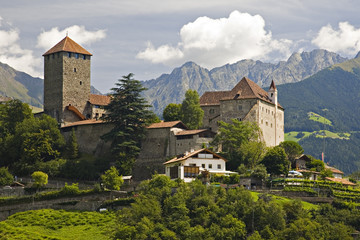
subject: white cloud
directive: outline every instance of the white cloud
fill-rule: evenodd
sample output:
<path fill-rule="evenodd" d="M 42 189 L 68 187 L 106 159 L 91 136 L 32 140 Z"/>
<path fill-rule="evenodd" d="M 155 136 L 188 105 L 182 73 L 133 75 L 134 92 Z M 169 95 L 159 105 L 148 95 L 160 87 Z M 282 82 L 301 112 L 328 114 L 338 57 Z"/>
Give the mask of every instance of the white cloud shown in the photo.
<path fill-rule="evenodd" d="M 357 53 L 360 49 L 360 29 L 357 29 L 353 26 L 347 22 L 341 22 L 338 24 L 339 28 L 338 30 L 333 29 L 331 25 L 329 25 L 322 27 L 316 37 L 312 41 L 312 43 L 319 47 L 327 50 L 344 54 L 348 56 L 351 56 Z"/>
<path fill-rule="evenodd" d="M 18 43 L 19 39 L 19 31 L 6 25 L 10 24 L 1 24 L 5 21 L 0 17 L 0 27 L 3 27 L 0 30 L 0 62 L 7 64 L 16 70 L 25 72 L 35 77 L 39 77 L 43 74 L 37 70 L 37 66 L 41 65 L 41 60 L 34 57 L 32 50 L 22 49 Z"/>
<path fill-rule="evenodd" d="M 247 13 L 242 13 L 238 11 L 233 11 L 228 18 L 212 19 L 208 17 L 199 17 L 193 22 L 188 23 L 181 28 L 180 33 L 181 41 L 174 47 L 167 45 L 163 45 L 155 49 L 150 43 L 145 50 L 138 53 L 137 58 L 146 60 L 155 63 L 162 63 L 166 65 L 178 64 L 185 61 L 193 61 L 206 67 L 210 68 L 228 63 L 233 63 L 242 59 L 258 59 L 267 60 L 268 55 L 276 53 L 284 58 L 290 55 L 290 48 L 292 41 L 284 39 L 276 40 L 272 39 L 272 33 L 265 30 L 265 20 L 259 15 L 251 15 Z"/>
<path fill-rule="evenodd" d="M 83 26 L 74 25 L 67 28 L 60 30 L 56 27 L 55 27 L 48 31 L 43 31 L 38 37 L 38 42 L 37 47 L 42 48 L 46 50 L 50 49 L 52 47 L 67 35 L 76 42 L 81 45 L 88 44 L 98 41 L 106 37 L 106 30 L 89 31 Z"/>

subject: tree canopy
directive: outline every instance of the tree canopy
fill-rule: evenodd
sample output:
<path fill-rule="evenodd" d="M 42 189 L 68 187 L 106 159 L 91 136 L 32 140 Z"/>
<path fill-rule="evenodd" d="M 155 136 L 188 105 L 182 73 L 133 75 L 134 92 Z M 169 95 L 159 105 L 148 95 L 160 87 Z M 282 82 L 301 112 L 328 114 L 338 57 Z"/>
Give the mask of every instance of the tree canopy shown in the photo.
<path fill-rule="evenodd" d="M 260 160 L 264 150 L 264 144 L 255 142 L 260 142 L 261 136 L 262 134 L 260 129 L 256 123 L 247 121 L 240 121 L 236 119 L 232 119 L 232 123 L 226 123 L 222 121 L 219 122 L 219 129 L 218 133 L 215 137 L 211 144 L 212 146 L 216 147 L 220 146 L 221 151 L 224 156 L 228 160 L 227 167 L 231 170 L 236 170 L 238 166 L 242 163 L 252 167 Z M 255 151 L 247 151 L 248 147 Z"/>
<path fill-rule="evenodd" d="M 117 165 L 121 173 L 125 175 L 130 175 L 131 171 L 134 162 L 140 151 L 141 141 L 145 136 L 146 126 L 150 124 L 152 119 L 154 119 L 154 114 L 149 109 L 150 105 L 147 104 L 146 100 L 142 97 L 141 93 L 145 90 L 142 86 L 140 81 L 134 79 L 132 73 L 124 76 L 116 83 L 116 87 L 112 88 L 111 103 L 104 108 L 109 112 L 104 119 L 106 121 L 114 124 L 113 130 L 103 136 L 104 139 L 112 141 L 112 153 L 117 162 Z"/>
<path fill-rule="evenodd" d="M 278 146 L 276 146 L 268 150 L 263 159 L 261 162 L 266 168 L 268 173 L 272 175 L 278 175 L 283 174 L 287 175 L 288 172 L 289 162 L 287 159 L 287 157 L 284 149 Z"/>
<path fill-rule="evenodd" d="M 294 141 L 283 141 L 278 145 L 284 149 L 288 159 L 293 166 L 294 166 L 296 158 L 300 156 L 304 151 L 300 144 Z"/>
<path fill-rule="evenodd" d="M 192 129 L 196 129 L 203 125 L 202 124 L 204 112 L 200 107 L 199 96 L 196 90 L 193 90 L 189 89 L 185 94 L 185 98 L 182 103 L 181 106 L 181 119 L 184 124 L 189 128 Z"/>
<path fill-rule="evenodd" d="M 179 104 L 171 103 L 167 105 L 163 111 L 163 117 L 164 121 L 176 121 L 181 119 L 181 104 Z"/>
<path fill-rule="evenodd" d="M 108 170 L 106 171 L 105 172 L 103 175 L 101 175 L 102 184 L 103 183 L 105 187 L 111 190 L 120 190 L 120 188 L 123 183 L 124 182 L 122 178 L 119 174 L 118 170 L 113 166 Z"/>

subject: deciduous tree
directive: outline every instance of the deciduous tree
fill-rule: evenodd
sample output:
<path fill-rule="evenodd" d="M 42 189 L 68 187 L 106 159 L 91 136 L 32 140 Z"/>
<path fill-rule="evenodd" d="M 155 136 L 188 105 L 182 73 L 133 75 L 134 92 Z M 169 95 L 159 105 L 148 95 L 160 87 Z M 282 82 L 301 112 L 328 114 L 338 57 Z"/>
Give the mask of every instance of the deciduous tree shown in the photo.
<path fill-rule="evenodd" d="M 46 173 L 39 171 L 35 171 L 31 176 L 34 182 L 34 185 L 38 188 L 45 186 L 48 182 L 48 175 Z"/>
<path fill-rule="evenodd" d="M 167 105 L 163 111 L 163 117 L 164 121 L 172 121 L 181 120 L 181 110 L 182 104 L 179 104 L 171 103 Z"/>
<path fill-rule="evenodd" d="M 265 165 L 267 172 L 273 175 L 287 174 L 288 170 L 289 162 L 287 159 L 286 153 L 285 153 L 284 149 L 278 146 L 271 148 L 265 155 L 261 163 Z"/>
<path fill-rule="evenodd" d="M 123 183 L 124 182 L 122 178 L 119 174 L 118 170 L 113 166 L 102 175 L 101 176 L 102 182 L 106 188 L 110 189 L 111 190 L 120 190 L 120 188 Z"/>
<path fill-rule="evenodd" d="M 181 119 L 184 124 L 189 128 L 191 129 L 195 129 L 199 128 L 202 124 L 204 112 L 200 107 L 199 96 L 196 90 L 192 90 L 190 89 L 186 91 L 185 98 L 183 101 L 181 105 Z"/>

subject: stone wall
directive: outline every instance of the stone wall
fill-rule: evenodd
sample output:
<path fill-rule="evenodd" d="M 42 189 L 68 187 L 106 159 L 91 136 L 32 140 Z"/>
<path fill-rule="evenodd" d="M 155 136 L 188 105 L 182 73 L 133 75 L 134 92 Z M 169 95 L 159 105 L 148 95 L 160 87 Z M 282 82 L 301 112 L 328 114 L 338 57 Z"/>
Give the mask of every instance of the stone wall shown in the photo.
<path fill-rule="evenodd" d="M 204 112 L 203 121 L 203 127 L 206 128 L 210 129 L 212 131 L 216 132 L 218 129 L 218 123 L 217 123 L 220 119 L 220 105 L 205 105 L 201 107 Z"/>
<path fill-rule="evenodd" d="M 283 110 L 279 108 L 275 108 L 275 105 L 260 101 L 259 106 L 259 125 L 262 130 L 264 139 L 268 147 L 269 146 L 275 146 L 279 144 L 283 141 L 284 141 L 284 112 Z"/>
<path fill-rule="evenodd" d="M 71 134 L 73 128 L 75 130 L 75 134 L 80 152 L 92 154 L 96 156 L 109 156 L 111 144 L 111 142 L 106 142 L 100 138 L 101 136 L 109 132 L 114 126 L 110 123 L 93 123 L 95 124 L 75 125 L 77 126 L 62 127 L 61 132 L 67 142 Z"/>
<path fill-rule="evenodd" d="M 72 122 L 80 120 L 71 112 L 64 108 L 70 104 L 78 109 L 82 114 L 86 115 L 85 108 L 90 96 L 90 58 L 92 57 L 86 55 L 84 59 L 82 54 L 71 53 L 71 57 L 69 57 L 68 52 L 57 52 L 44 57 L 44 111 L 48 114 L 53 117 L 59 122 Z"/>

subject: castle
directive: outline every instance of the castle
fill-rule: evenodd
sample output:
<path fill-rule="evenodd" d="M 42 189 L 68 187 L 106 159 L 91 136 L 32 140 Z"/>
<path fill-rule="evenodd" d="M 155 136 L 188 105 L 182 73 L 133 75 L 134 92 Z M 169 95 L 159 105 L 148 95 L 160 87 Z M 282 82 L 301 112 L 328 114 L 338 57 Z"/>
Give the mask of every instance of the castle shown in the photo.
<path fill-rule="evenodd" d="M 186 126 L 179 121 L 155 123 L 148 127 L 147 136 L 143 142 L 139 157 L 134 166 L 133 174 L 136 180 L 149 179 L 154 172 L 162 173 L 165 171 L 163 164 L 170 157 L 201 149 L 213 139 L 218 128 L 218 121 L 230 122 L 234 118 L 243 121 L 250 121 L 257 122 L 263 133 L 263 137 L 267 146 L 275 146 L 284 140 L 284 110 L 277 101 L 277 90 L 273 81 L 267 92 L 247 78 L 243 78 L 231 91 L 205 92 L 200 99 L 200 107 L 204 110 L 203 129 L 193 130 L 188 130 Z M 103 107 L 110 103 L 110 97 L 90 93 L 91 54 L 67 36 L 44 54 L 44 112 L 57 120 L 61 126 L 61 131 L 65 138 L 69 137 L 72 129 L 74 129 L 78 142 L 80 151 L 99 155 L 103 155 L 110 152 L 110 144 L 101 140 L 101 136 L 112 129 L 113 125 L 109 123 L 105 123 L 98 119 L 106 113 Z"/>
<path fill-rule="evenodd" d="M 99 119 L 105 112 L 102 108 L 110 102 L 109 96 L 90 94 L 91 83 L 90 82 L 90 75 L 91 71 L 90 67 L 92 54 L 86 50 L 67 36 L 45 53 L 43 54 L 44 58 L 44 112 L 57 120 L 63 126 L 69 123 L 89 119 Z"/>
<path fill-rule="evenodd" d="M 273 80 L 267 93 L 255 83 L 246 77 L 244 77 L 232 90 L 228 91 L 205 92 L 200 98 L 200 106 L 204 111 L 203 126 L 213 131 L 217 132 L 218 128 L 218 121 L 223 121 L 227 123 L 231 123 L 231 119 L 237 119 L 241 121 L 247 121 L 256 122 L 262 131 L 264 140 L 267 146 L 275 146 L 284 141 L 284 109 L 278 102 L 277 98 L 278 93 L 274 82 Z"/>

